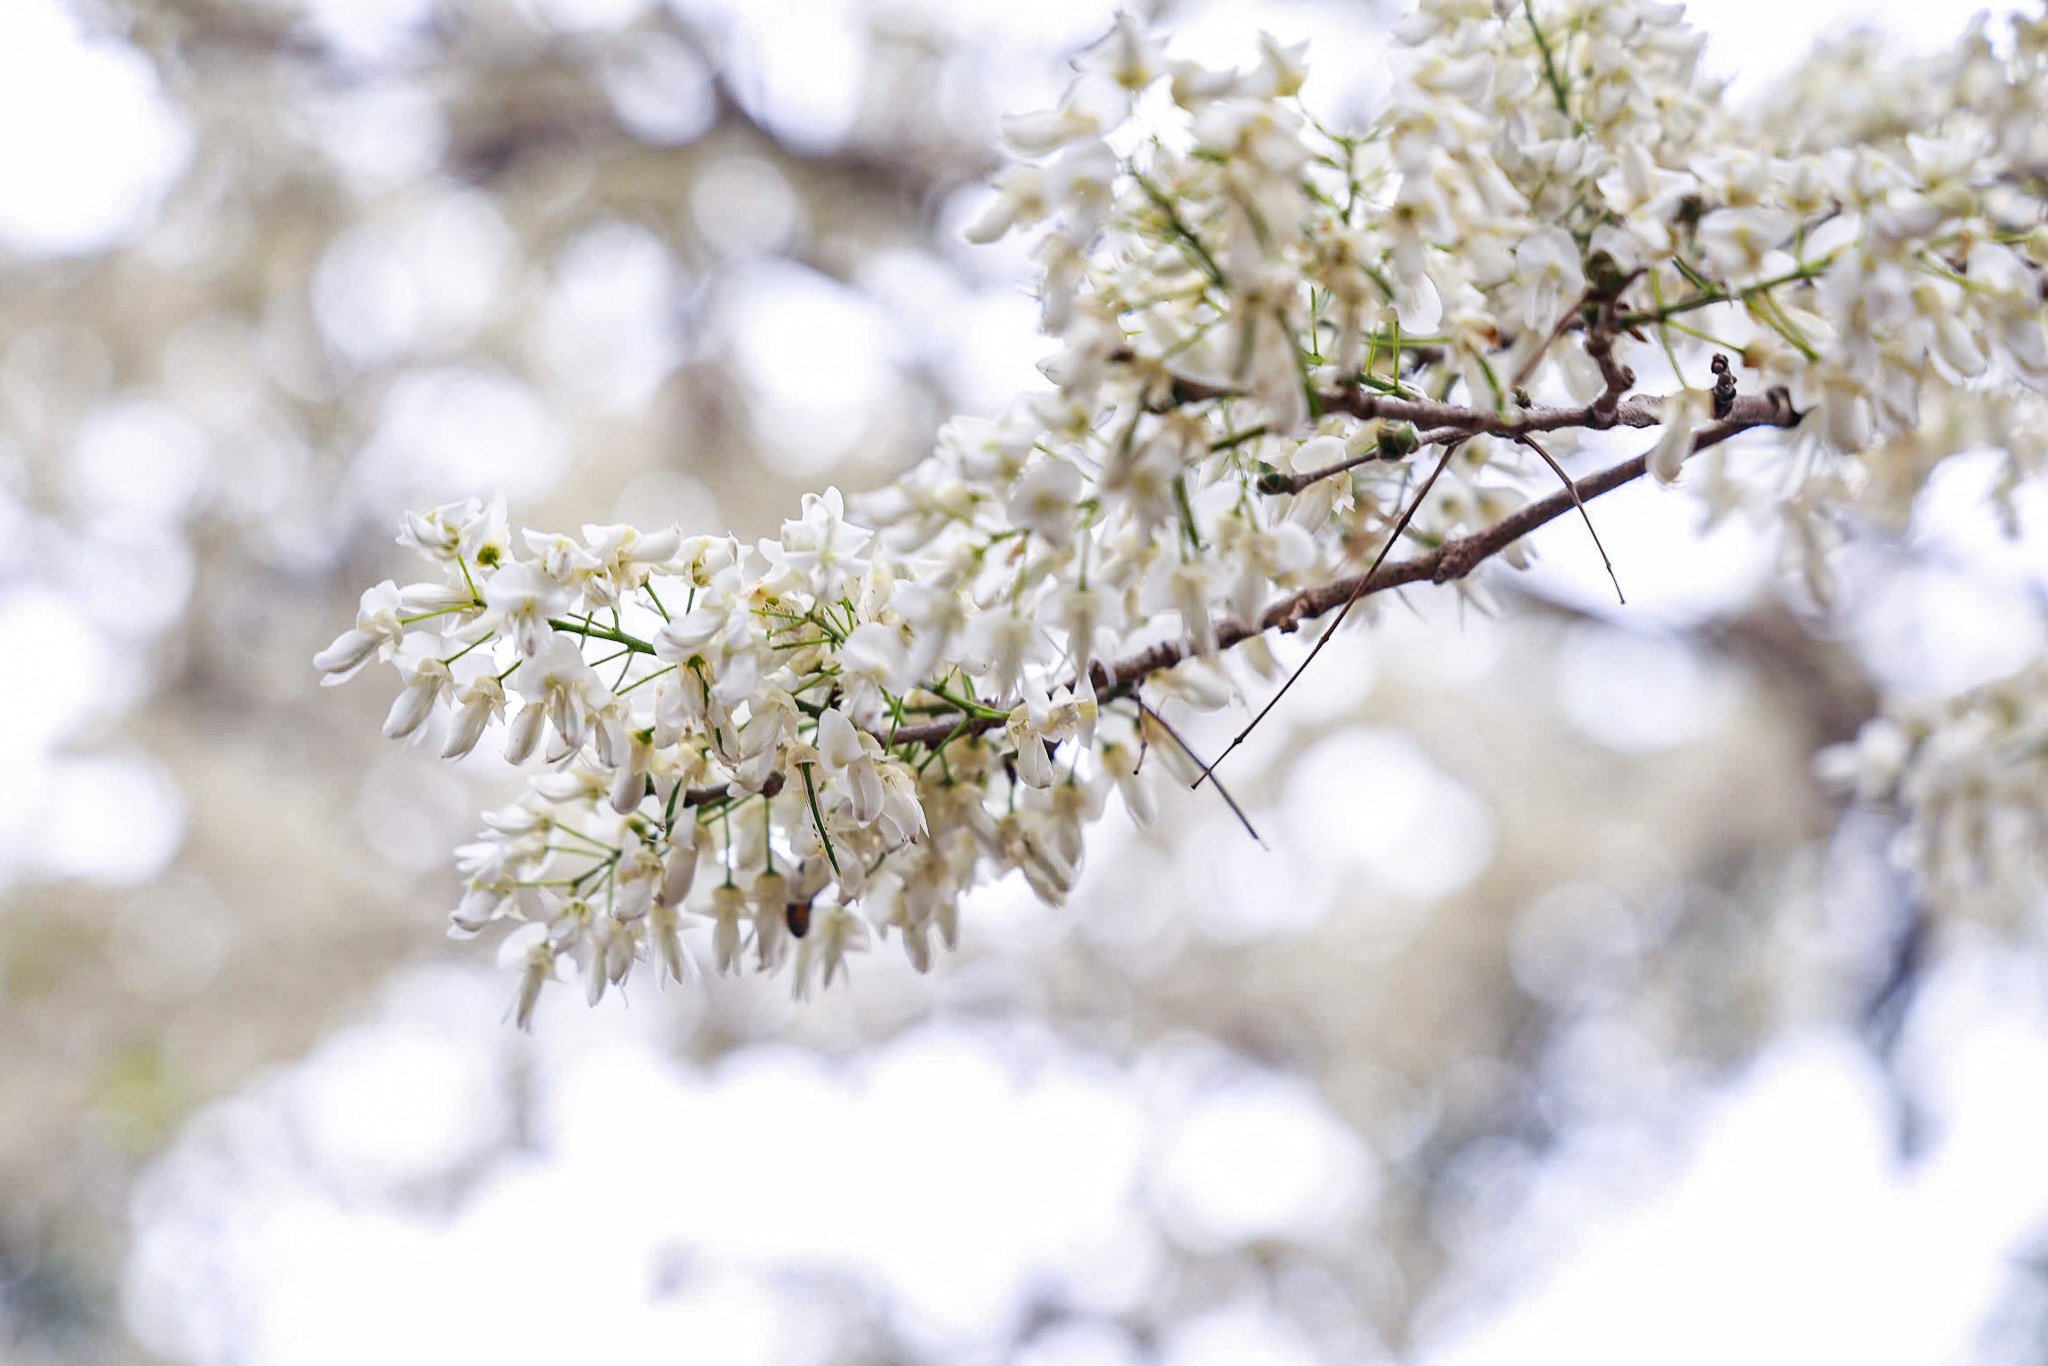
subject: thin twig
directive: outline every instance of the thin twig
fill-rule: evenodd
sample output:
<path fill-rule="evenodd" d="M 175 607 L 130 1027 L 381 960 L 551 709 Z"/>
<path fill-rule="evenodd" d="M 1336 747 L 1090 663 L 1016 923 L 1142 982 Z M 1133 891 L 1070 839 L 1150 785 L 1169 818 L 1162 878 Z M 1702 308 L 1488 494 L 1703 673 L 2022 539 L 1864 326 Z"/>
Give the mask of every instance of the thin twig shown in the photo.
<path fill-rule="evenodd" d="M 1572 493 L 1574 503 L 1582 518 L 1616 590 L 1618 599 L 1622 605 L 1626 605 L 1626 598 L 1612 564 L 1584 505 L 1577 497 L 1575 488 L 1568 474 L 1546 449 L 1531 436 L 1524 435 L 1519 438 L 1520 443 L 1535 451 L 1557 475 L 1563 484 L 1566 491 Z"/>
<path fill-rule="evenodd" d="M 1202 781 L 1210 777 L 1214 769 L 1249 736 L 1286 694 L 1342 626 L 1350 611 L 1426 499 L 1434 484 L 1453 458 L 1462 441 L 1454 441 L 1449 444 L 1413 499 L 1406 506 L 1365 574 L 1358 579 L 1331 626 L 1320 636 L 1308 654 L 1255 716 L 1233 739 L 1228 747 L 1203 772 L 1192 786 L 1199 787 Z"/>
<path fill-rule="evenodd" d="M 1588 291 L 1580 294 L 1541 343 L 1524 362 L 1506 388 L 1510 393 L 1523 387 L 1533 375 L 1552 345 L 1579 319 L 1582 310 L 1590 295 Z"/>
<path fill-rule="evenodd" d="M 1195 763 L 1200 765 L 1201 761 L 1192 748 L 1172 725 L 1134 691 L 1131 696 L 1142 714 L 1148 716 L 1160 726 L 1171 740 Z M 1268 848 L 1240 805 L 1223 785 L 1220 779 L 1212 785 L 1248 833 L 1262 848 Z M 1214 765 L 1204 766 L 1202 777 L 1208 777 Z M 1191 787 L 1199 785 L 1199 779 Z"/>
<path fill-rule="evenodd" d="M 1321 480 L 1382 459 L 1382 453 L 1376 447 L 1363 454 L 1308 471 L 1291 474 L 1276 471 L 1262 476 L 1258 483 L 1259 491 L 1268 495 L 1295 494 Z M 1419 432 L 1414 442 L 1418 449 L 1443 442 L 1466 439 L 1470 434 L 1457 428 L 1446 427 Z"/>

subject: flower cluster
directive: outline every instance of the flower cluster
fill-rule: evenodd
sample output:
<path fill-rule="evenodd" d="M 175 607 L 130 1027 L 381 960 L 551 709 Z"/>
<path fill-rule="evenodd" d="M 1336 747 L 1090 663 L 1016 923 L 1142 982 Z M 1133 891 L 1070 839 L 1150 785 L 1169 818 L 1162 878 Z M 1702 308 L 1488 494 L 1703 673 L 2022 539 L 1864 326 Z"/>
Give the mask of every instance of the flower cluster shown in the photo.
<path fill-rule="evenodd" d="M 336 681 L 375 657 L 395 666 L 403 686 L 385 728 L 463 755 L 501 724 L 506 756 L 543 765 L 527 796 L 462 851 L 458 934 L 516 921 L 502 953 L 522 974 L 517 1017 L 526 1023 L 541 985 L 573 962 L 593 1002 L 643 965 L 678 978 L 692 971 L 684 927 L 706 921 L 715 968 L 790 968 L 800 996 L 877 936 L 894 936 L 921 969 L 975 881 L 1015 870 L 1049 901 L 1067 894 L 1111 789 L 1142 820 L 1162 770 L 1190 780 L 1204 772 L 1154 707 L 1222 708 L 1276 668 L 1268 637 L 1401 582 L 1457 582 L 1490 555 L 1521 563 L 1526 531 L 1645 471 L 1673 481 L 1693 454 L 1752 427 L 1795 428 L 1806 453 L 1772 477 L 1768 496 L 1809 519 L 1924 475 L 1922 408 L 1968 402 L 2038 428 L 2048 363 L 2039 278 L 2044 150 L 2001 121 L 2042 86 L 2041 25 L 2020 24 L 1932 134 L 1797 151 L 1729 110 L 1696 71 L 1700 42 L 1672 7 L 1638 0 L 1427 0 L 1402 31 L 1394 96 L 1365 128 L 1327 129 L 1300 103 L 1305 54 L 1268 41 L 1242 70 L 1174 62 L 1128 17 L 1084 58 L 1058 106 L 1004 123 L 1012 152 L 969 236 L 1035 233 L 1050 385 L 995 420 L 954 420 L 929 459 L 850 511 L 836 490 L 814 496 L 768 541 L 589 526 L 580 537 L 510 532 L 500 510 L 473 501 L 409 519 L 401 539 L 437 566 L 433 580 L 366 593 L 357 623 L 316 661 Z M 1571 485 L 1560 462 L 1580 431 L 1661 427 L 1640 460 Z M 1728 505 L 1755 494 L 1718 468 L 1709 483 Z M 1665 393 L 1636 394 L 1636 367 L 1670 374 Z M 2039 440 L 2009 448 L 2038 469 Z"/>
<path fill-rule="evenodd" d="M 1056 899 L 1073 883 L 1084 822 L 1100 812 L 1104 786 L 1121 782 L 1137 812 L 1151 807 L 1129 752 L 1149 742 L 1131 723 L 1102 729 L 1090 681 L 1046 695 L 1022 669 L 1037 645 L 993 612 L 967 620 L 960 586 L 915 582 L 870 530 L 849 521 L 837 490 L 805 498 L 801 516 L 761 542 L 591 526 L 579 537 L 509 532 L 502 507 L 471 500 L 408 518 L 401 540 L 442 568 L 438 578 L 401 587 L 388 581 L 364 593 L 356 623 L 314 661 L 336 684 L 377 659 L 393 664 L 403 683 L 383 726 L 391 739 L 431 735 L 444 758 L 464 757 L 498 724 L 506 759 L 546 766 L 519 804 L 489 814 L 479 840 L 458 851 L 465 892 L 452 917 L 454 934 L 471 936 L 504 919 L 522 923 L 502 944 L 500 959 L 522 971 L 516 1018 L 528 1022 L 541 986 L 572 963 L 593 1003 L 642 963 L 678 981 L 694 973 L 685 924 L 708 919 L 717 970 L 792 968 L 797 993 L 833 979 L 879 927 L 923 967 L 934 935 L 951 944 L 958 898 L 986 859 L 1022 869 L 1040 893 Z M 1024 698 L 1005 712 L 982 701 L 998 682 Z M 953 640 L 940 620 L 951 613 L 963 621 Z"/>
<path fill-rule="evenodd" d="M 2048 865 L 2041 856 L 2048 847 L 2048 660 L 1975 690 L 1938 703 L 1895 707 L 1863 727 L 1854 741 L 1822 752 L 1819 771 L 1863 802 L 1890 804 L 1903 817 L 1893 856 L 1943 905 L 1966 907 L 2000 900 L 1987 892 L 2048 885 Z"/>

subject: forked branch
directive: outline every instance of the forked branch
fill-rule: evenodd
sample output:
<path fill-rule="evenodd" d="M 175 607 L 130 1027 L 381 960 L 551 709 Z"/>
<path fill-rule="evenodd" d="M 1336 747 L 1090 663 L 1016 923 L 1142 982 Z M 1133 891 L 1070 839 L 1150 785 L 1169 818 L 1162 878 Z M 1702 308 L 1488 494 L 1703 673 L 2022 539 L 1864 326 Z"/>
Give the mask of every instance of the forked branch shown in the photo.
<path fill-rule="evenodd" d="M 1448 541 L 1428 552 L 1398 560 L 1380 560 L 1364 571 L 1300 590 L 1273 603 L 1254 622 L 1221 621 L 1215 631 L 1219 651 L 1271 632 L 1292 633 L 1306 623 L 1371 595 L 1418 583 L 1446 583 L 1460 579 L 1544 525 L 1646 475 L 1647 452 L 1577 480 L 1549 496 L 1531 502 L 1483 530 Z M 1110 665 L 1096 665 L 1091 678 L 1102 702 L 1125 698 L 1146 679 L 1189 660 L 1197 653 L 1185 639 L 1162 642 Z M 1740 399 L 1729 417 L 1701 425 L 1692 438 L 1692 451 L 1697 453 L 1754 427 L 1794 427 L 1803 416 L 1780 390 L 1765 396 Z M 999 728 L 1009 708 L 998 705 L 989 715 L 942 712 L 895 729 L 888 738 L 892 746 L 936 747 Z M 727 785 L 692 789 L 682 799 L 686 805 L 701 805 L 736 795 Z"/>

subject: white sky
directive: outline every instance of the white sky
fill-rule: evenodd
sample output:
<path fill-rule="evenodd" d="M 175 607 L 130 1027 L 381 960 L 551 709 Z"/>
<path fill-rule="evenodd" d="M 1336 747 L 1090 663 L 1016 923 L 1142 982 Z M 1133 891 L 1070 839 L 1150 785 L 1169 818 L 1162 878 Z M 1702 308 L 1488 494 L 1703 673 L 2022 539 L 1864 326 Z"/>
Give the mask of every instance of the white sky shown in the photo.
<path fill-rule="evenodd" d="M 1965 960 L 1939 976 L 1918 1043 L 1939 1065 L 1916 1079 L 1932 1104 L 1933 1146 L 1912 1163 L 1899 1157 L 1891 1140 L 1898 1117 L 1866 1047 L 1851 1039 L 1819 1033 L 1782 1041 L 1707 1106 L 1676 1170 L 1633 1203 L 1591 1222 L 1537 1269 L 1520 1292 L 1424 1355 L 1430 1366 L 1515 1366 L 1566 1359 L 1583 1366 L 1723 1366 L 1729 1362 L 1854 1362 L 1861 1366 L 1928 1366 L 1974 1359 L 1983 1327 L 2024 1273 L 2019 1259 L 2041 1243 L 2048 1206 L 2048 1027 L 2036 1002 L 2018 1007 L 1986 965 Z M 1549 1182 L 1598 1192 L 1603 1175 L 1596 1153 L 1574 1154 L 1569 1143 Z"/>

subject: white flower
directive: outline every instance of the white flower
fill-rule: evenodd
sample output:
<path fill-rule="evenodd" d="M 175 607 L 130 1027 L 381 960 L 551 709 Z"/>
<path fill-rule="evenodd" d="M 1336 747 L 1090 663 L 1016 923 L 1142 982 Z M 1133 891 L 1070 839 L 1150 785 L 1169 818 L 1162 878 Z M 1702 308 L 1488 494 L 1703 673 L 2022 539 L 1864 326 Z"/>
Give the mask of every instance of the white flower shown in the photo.
<path fill-rule="evenodd" d="M 1048 209 L 1058 213 L 1065 231 L 1077 240 L 1094 234 L 1107 220 L 1114 198 L 1114 191 L 1122 164 L 1107 144 L 1096 137 L 1067 144 L 1047 167 L 1042 189 Z"/>
<path fill-rule="evenodd" d="M 1214 653 L 1217 641 L 1211 607 L 1213 567 L 1206 558 L 1189 557 L 1178 560 L 1152 580 L 1148 603 L 1156 609 L 1171 609 L 1179 614 L 1184 634 L 1197 654 Z"/>
<path fill-rule="evenodd" d="M 584 525 L 585 558 L 596 566 L 588 581 L 597 599 L 607 606 L 614 606 L 625 595 L 645 584 L 651 567 L 668 560 L 679 551 L 682 539 L 679 529 L 672 527 L 646 534 L 629 525 Z"/>
<path fill-rule="evenodd" d="M 1056 773 L 1048 748 L 1048 736 L 1057 741 L 1055 715 L 1052 700 L 1042 692 L 1027 688 L 1024 701 L 1011 712 L 1005 724 L 1005 733 L 1015 752 L 1014 762 L 1018 780 L 1032 788 L 1047 788 L 1053 783 Z"/>
<path fill-rule="evenodd" d="M 766 871 L 754 880 L 749 896 L 752 906 L 753 937 L 757 967 L 763 971 L 773 970 L 782 964 L 789 942 L 789 911 L 792 904 L 789 882 L 783 874 Z"/>
<path fill-rule="evenodd" d="M 873 722 L 884 706 L 883 690 L 897 683 L 904 656 L 903 635 L 899 628 L 878 622 L 868 622 L 856 627 L 838 649 L 840 686 L 845 693 L 848 710 L 865 721 Z"/>
<path fill-rule="evenodd" d="M 1230 529 L 1229 558 L 1238 566 L 1227 600 L 1231 615 L 1242 624 L 1256 622 L 1274 583 L 1310 568 L 1315 558 L 1314 540 L 1306 530 L 1287 520 L 1265 531 L 1240 520 L 1225 524 Z"/>
<path fill-rule="evenodd" d="M 1244 87 L 1245 92 L 1268 98 L 1289 98 L 1298 95 L 1307 77 L 1307 55 L 1309 44 L 1305 39 L 1292 44 L 1281 44 L 1271 34 L 1262 31 L 1259 36 L 1260 60 L 1254 76 Z"/>
<path fill-rule="evenodd" d="M 457 939 L 472 938 L 502 913 L 507 901 L 506 887 L 473 878 L 465 886 L 464 894 L 450 917 L 449 937 Z"/>
<path fill-rule="evenodd" d="M 1157 799 L 1151 779 L 1142 764 L 1144 752 L 1129 745 L 1113 743 L 1104 747 L 1102 754 L 1105 769 L 1111 776 L 1134 822 L 1141 828 L 1149 827 L 1157 817 Z"/>
<path fill-rule="evenodd" d="M 541 708 L 564 744 L 573 749 L 584 741 L 593 713 L 610 695 L 570 635 L 559 633 L 549 635 L 539 649 L 524 660 L 512 679 L 515 690 L 532 706 Z"/>
<path fill-rule="evenodd" d="M 406 683 L 387 714 L 382 730 L 387 738 L 398 739 L 411 735 L 425 723 L 443 693 L 452 687 L 452 676 L 449 667 L 439 656 L 449 646 L 441 637 L 424 634 L 409 637 L 399 651 L 395 662 Z"/>
<path fill-rule="evenodd" d="M 504 757 L 510 763 L 517 765 L 526 762 L 535 751 L 544 734 L 546 714 L 544 704 L 529 701 L 516 713 L 508 727 Z"/>
<path fill-rule="evenodd" d="M 814 974 L 823 986 L 830 987 L 836 976 L 844 971 L 846 955 L 850 952 L 864 951 L 871 941 L 871 932 L 866 922 L 848 906 L 836 905 L 820 911 L 799 947 L 793 977 L 793 993 L 798 1000 L 807 999 Z"/>
<path fill-rule="evenodd" d="M 1744 208 L 1722 208 L 1706 214 L 1700 221 L 1697 232 L 1700 249 L 1710 269 L 1719 278 L 1736 283 L 1746 283 L 1764 274 L 1769 254 L 1785 244 L 1798 224 L 1794 216 L 1783 209 L 1760 206 Z"/>
<path fill-rule="evenodd" d="M 731 975 L 739 970 L 744 931 L 742 919 L 746 913 L 747 902 L 744 890 L 731 883 L 724 883 L 713 889 L 708 913 L 713 923 L 713 967 L 721 975 Z"/>
<path fill-rule="evenodd" d="M 819 716 L 817 735 L 820 758 L 835 787 L 845 796 L 853 821 L 862 826 L 873 824 L 882 813 L 885 795 L 877 761 L 882 752 L 879 742 L 871 735 L 861 730 L 840 710 L 828 709 Z"/>
<path fill-rule="evenodd" d="M 1072 540 L 1077 529 L 1075 505 L 1083 486 L 1082 473 L 1070 463 L 1060 460 L 1042 460 L 1033 465 L 1013 487 L 1005 509 L 1012 523 L 1029 531 L 1055 546 L 1063 546 Z"/>
<path fill-rule="evenodd" d="M 1119 11 L 1108 34 L 1078 59 L 1075 65 L 1084 75 L 1107 79 L 1133 95 L 1144 89 L 1163 74 L 1160 41 L 1127 11 Z"/>
<path fill-rule="evenodd" d="M 1618 149 L 1616 166 L 1596 181 L 1598 190 L 1618 220 L 1618 229 L 1641 245 L 1645 254 L 1656 260 L 1669 256 L 1674 244 L 1669 224 L 1687 194 L 1695 191 L 1698 183 L 1690 174 L 1656 165 L 1649 148 L 1632 140 Z"/>
<path fill-rule="evenodd" d="M 1516 246 L 1514 256 L 1518 280 L 1524 291 L 1523 324 L 1533 329 L 1550 329 L 1557 324 L 1565 307 L 1576 300 L 1586 288 L 1577 243 L 1563 227 L 1545 226 L 1536 228 Z"/>
<path fill-rule="evenodd" d="M 1042 816 L 1031 812 L 1017 812 L 1005 818 L 998 827 L 998 843 L 1004 860 L 1023 874 L 1027 883 L 1042 900 L 1051 905 L 1061 905 L 1077 880 L 1079 870 L 1061 854 L 1058 843 Z"/>
<path fill-rule="evenodd" d="M 1067 636 L 1066 664 L 1076 676 L 1085 676 L 1117 636 L 1123 624 L 1120 602 L 1110 598 L 1098 589 L 1083 583 L 1077 583 L 1065 590 L 1057 605 L 1056 618 Z"/>
<path fill-rule="evenodd" d="M 609 986 L 621 983 L 631 970 L 637 947 L 637 935 L 631 927 L 612 916 L 594 917 L 587 932 L 575 945 L 575 956 L 584 977 L 586 1003 L 593 1006 L 599 1003 Z"/>
<path fill-rule="evenodd" d="M 661 888 L 657 900 L 663 906 L 675 907 L 684 904 L 695 878 L 699 857 L 696 839 L 697 828 L 695 820 L 686 815 L 678 821 L 671 835 L 670 851 L 663 865 Z"/>
<path fill-rule="evenodd" d="M 647 796 L 648 775 L 654 763 L 655 755 L 651 731 L 631 734 L 626 741 L 625 761 L 616 768 L 609 794 L 609 803 L 614 811 L 622 815 L 630 814 L 639 808 Z"/>
<path fill-rule="evenodd" d="M 314 657 L 314 666 L 326 673 L 322 686 L 331 686 L 349 679 L 373 657 L 389 660 L 397 650 L 407 630 L 401 618 L 405 611 L 402 596 L 395 582 L 387 580 L 362 593 L 355 627 L 339 636 L 332 644 Z"/>
<path fill-rule="evenodd" d="M 873 532 L 845 521 L 843 496 L 835 486 L 822 494 L 804 494 L 801 519 L 783 522 L 780 541 L 763 540 L 758 545 L 765 558 L 802 579 L 815 584 L 819 598 L 835 599 L 846 580 L 866 572 L 868 562 L 859 554 L 873 538 Z"/>
<path fill-rule="evenodd" d="M 1859 801 L 1870 802 L 1881 800 L 1896 791 L 1912 752 L 1912 742 L 1901 727 L 1889 718 L 1878 718 L 1866 724 L 1852 743 L 1828 747 L 1817 756 L 1815 770 L 1826 780 L 1852 790 Z"/>
<path fill-rule="evenodd" d="M 502 550 L 507 540 L 504 499 L 497 498 L 486 504 L 474 497 L 442 505 L 425 513 L 409 513 L 402 517 L 398 543 L 446 565 L 463 559 L 472 564 L 482 563 L 492 549 Z"/>
<path fill-rule="evenodd" d="M 1660 414 L 1664 426 L 1658 441 L 1648 454 L 1648 469 L 1659 481 L 1668 484 L 1676 481 L 1683 463 L 1692 454 L 1694 438 L 1701 423 L 1712 414 L 1712 396 L 1708 391 L 1687 389 L 1667 400 Z"/>
<path fill-rule="evenodd" d="M 733 745 L 722 733 L 720 737 L 732 766 L 734 783 L 746 791 L 760 791 L 783 766 L 785 749 L 795 740 L 798 727 L 797 708 L 787 692 L 779 692 L 759 699 Z"/>
<path fill-rule="evenodd" d="M 516 930 L 503 941 L 498 952 L 498 963 L 501 968 L 517 968 L 521 975 L 512 1013 L 513 1022 L 520 1030 L 530 1030 L 534 1011 L 542 987 L 557 976 L 557 955 L 546 924 L 529 923 Z"/>
<path fill-rule="evenodd" d="M 901 762 L 889 761 L 878 765 L 883 788 L 883 805 L 875 825 L 887 849 L 894 850 L 924 837 L 929 831 L 928 819 L 918 796 L 915 774 Z"/>
<path fill-rule="evenodd" d="M 1090 111 L 1069 101 L 1053 109 L 1023 114 L 1006 115 L 1001 120 L 1002 137 L 1013 149 L 1027 156 L 1044 156 L 1056 152 L 1071 143 L 1094 138 L 1101 130 L 1100 122 Z"/>
<path fill-rule="evenodd" d="M 442 617 L 473 604 L 475 598 L 466 584 L 422 582 L 404 585 L 400 590 L 400 599 L 407 615 Z"/>
<path fill-rule="evenodd" d="M 646 934 L 668 980 L 681 984 L 694 980 L 700 971 L 682 940 L 680 914 L 674 905 L 657 901 L 649 913 Z"/>
<path fill-rule="evenodd" d="M 457 712 L 442 754 L 442 758 L 459 758 L 472 751 L 491 721 L 502 718 L 506 705 L 504 690 L 487 655 L 471 654 L 456 662 L 452 674 L 458 682 L 452 698 Z"/>
<path fill-rule="evenodd" d="M 972 622 L 969 632 L 974 656 L 986 664 L 975 672 L 987 672 L 999 694 L 1013 695 L 1020 689 L 1027 666 L 1047 662 L 1053 653 L 1040 624 L 1013 601 L 984 613 Z"/>
<path fill-rule="evenodd" d="M 934 667 L 969 621 L 968 604 L 956 585 L 942 575 L 928 581 L 903 583 L 895 592 L 895 606 L 909 629 L 909 639 L 890 684 L 897 692 L 931 679 Z"/>
<path fill-rule="evenodd" d="M 576 596 L 569 587 L 534 564 L 521 561 L 505 565 L 488 576 L 482 586 L 486 609 L 476 625 L 480 630 L 509 633 L 523 655 L 533 656 L 551 635 L 550 619 L 565 610 Z"/>
<path fill-rule="evenodd" d="M 977 244 L 986 244 L 998 240 L 1020 224 L 1035 221 L 1045 213 L 1044 172 L 1037 166 L 1020 164 L 1008 167 L 997 177 L 994 194 L 988 198 L 982 210 L 962 231 L 966 241 Z"/>
<path fill-rule="evenodd" d="M 656 657 L 670 663 L 678 663 L 706 650 L 726 632 L 732 617 L 728 611 L 707 605 L 675 617 L 663 625 L 653 641 Z"/>

